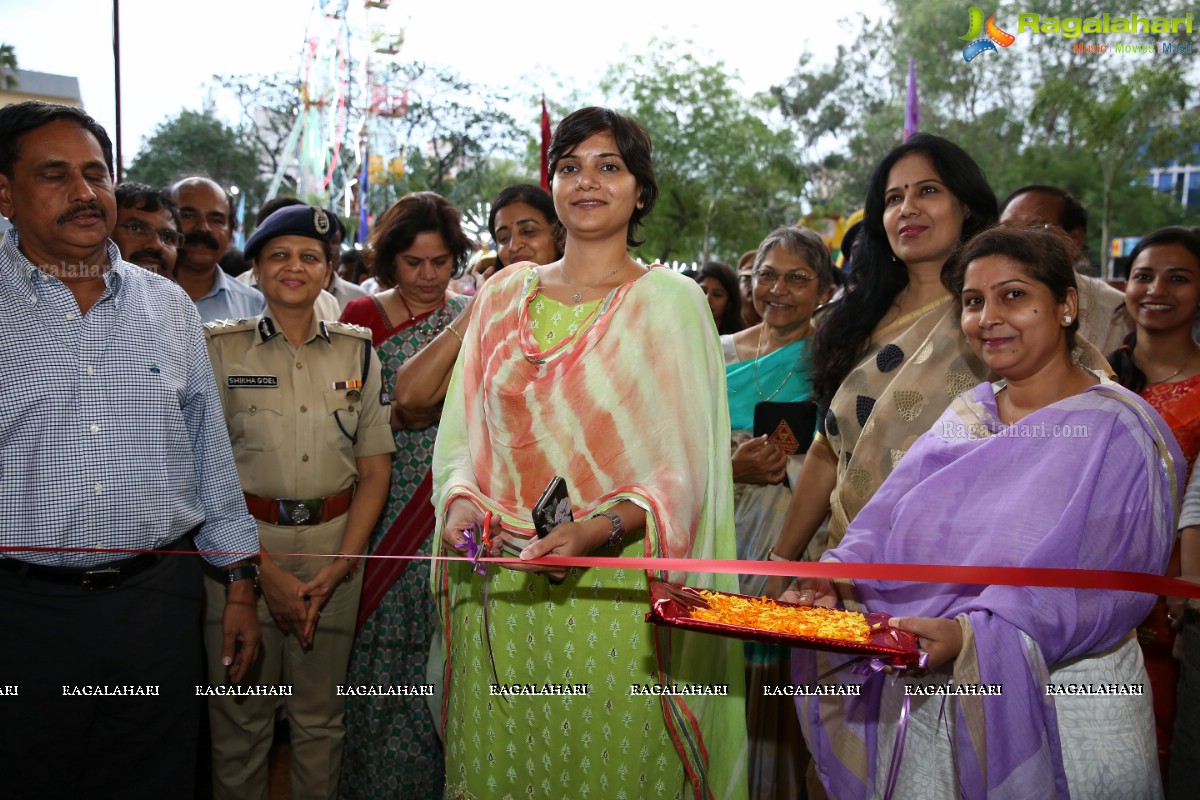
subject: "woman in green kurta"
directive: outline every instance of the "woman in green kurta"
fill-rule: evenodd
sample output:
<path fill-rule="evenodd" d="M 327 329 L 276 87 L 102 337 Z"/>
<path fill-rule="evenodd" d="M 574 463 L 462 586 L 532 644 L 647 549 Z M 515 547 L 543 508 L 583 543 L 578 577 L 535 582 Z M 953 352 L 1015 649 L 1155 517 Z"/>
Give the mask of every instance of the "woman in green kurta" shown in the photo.
<path fill-rule="evenodd" d="M 605 109 L 584 109 L 562 120 L 551 148 L 554 200 L 567 235 L 564 259 L 540 268 L 519 267 L 487 283 L 476 303 L 447 398 L 434 457 L 434 501 L 443 543 L 453 551 L 465 546 L 466 532 L 492 512 L 498 542 L 523 547 L 522 558 L 588 555 L 732 558 L 732 500 L 722 359 L 708 306 L 696 284 L 664 268 L 644 268 L 626 255 L 638 222 L 652 207 L 656 192 L 647 137 L 635 122 Z M 646 625 L 648 577 L 731 590 L 737 579 L 696 573 L 494 565 L 478 576 L 465 561 L 435 566 L 434 585 L 448 642 L 445 720 L 448 797 L 744 798 L 746 761 L 740 642 L 676 632 Z M 551 476 L 566 478 L 575 522 L 560 523 L 544 540 L 533 540 L 530 510 Z M 696 696 L 661 691 L 671 686 L 701 692 Z"/>

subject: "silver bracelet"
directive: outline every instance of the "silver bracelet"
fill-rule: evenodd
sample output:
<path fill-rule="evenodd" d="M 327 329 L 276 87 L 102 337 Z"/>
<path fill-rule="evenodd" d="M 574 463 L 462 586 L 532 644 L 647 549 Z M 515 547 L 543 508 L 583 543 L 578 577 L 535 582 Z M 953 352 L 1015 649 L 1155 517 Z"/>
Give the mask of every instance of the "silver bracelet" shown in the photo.
<path fill-rule="evenodd" d="M 619 516 L 614 512 L 610 510 L 606 510 L 598 513 L 596 516 L 603 516 L 609 519 L 612 524 L 612 532 L 604 547 L 609 547 L 621 544 L 625 530 L 623 522 Z"/>

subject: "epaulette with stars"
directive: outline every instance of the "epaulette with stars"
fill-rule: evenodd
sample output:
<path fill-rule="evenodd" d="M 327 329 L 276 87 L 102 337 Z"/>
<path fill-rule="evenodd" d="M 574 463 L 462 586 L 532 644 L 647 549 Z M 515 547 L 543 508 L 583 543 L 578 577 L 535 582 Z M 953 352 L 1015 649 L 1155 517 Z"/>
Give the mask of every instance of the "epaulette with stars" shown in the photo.
<path fill-rule="evenodd" d="M 344 322 L 326 321 L 324 324 L 329 332 L 342 334 L 368 340 L 372 340 L 372 334 L 370 329 L 366 327 Z"/>
<path fill-rule="evenodd" d="M 203 327 L 209 336 L 213 336 L 236 332 L 251 330 L 253 329 L 255 320 L 252 318 L 242 318 L 238 319 L 232 319 L 216 320 L 203 323 Z"/>

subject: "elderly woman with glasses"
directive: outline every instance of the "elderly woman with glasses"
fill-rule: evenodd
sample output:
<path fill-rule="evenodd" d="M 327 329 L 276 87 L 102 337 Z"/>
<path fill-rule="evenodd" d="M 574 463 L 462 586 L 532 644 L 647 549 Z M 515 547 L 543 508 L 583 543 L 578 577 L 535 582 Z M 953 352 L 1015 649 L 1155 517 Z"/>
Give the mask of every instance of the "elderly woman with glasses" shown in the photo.
<path fill-rule="evenodd" d="M 789 225 L 772 231 L 757 248 L 752 264 L 752 302 L 761 322 L 737 333 L 720 337 L 725 360 L 732 435 L 736 541 L 739 559 L 759 560 L 767 558 L 790 505 L 791 490 L 816 425 L 808 363 L 808 347 L 814 310 L 829 299 L 835 281 L 830 254 L 815 231 Z M 804 750 L 801 732 L 789 698 L 766 697 L 758 686 L 788 684 L 789 649 L 751 643 L 745 646 L 747 683 L 747 721 L 750 744 L 750 797 L 796 797 L 803 782 L 805 759 L 795 757 Z M 766 576 L 742 575 L 739 589 L 747 595 L 762 594 Z"/>

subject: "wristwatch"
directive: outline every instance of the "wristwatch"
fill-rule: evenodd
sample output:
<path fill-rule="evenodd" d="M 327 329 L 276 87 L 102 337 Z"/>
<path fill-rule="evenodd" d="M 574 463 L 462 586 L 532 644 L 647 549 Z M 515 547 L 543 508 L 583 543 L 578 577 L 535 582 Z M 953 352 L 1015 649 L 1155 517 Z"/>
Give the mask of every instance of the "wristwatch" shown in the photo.
<path fill-rule="evenodd" d="M 612 524 L 612 532 L 604 547 L 610 547 L 616 545 L 620 545 L 625 531 L 624 525 L 619 515 L 610 510 L 605 510 L 597 514 L 597 516 L 603 516 L 609 519 Z"/>
<path fill-rule="evenodd" d="M 228 568 L 224 570 L 224 579 L 227 587 L 238 581 L 245 580 L 252 580 L 256 591 L 259 586 L 259 567 L 255 564 L 249 564 Z"/>

